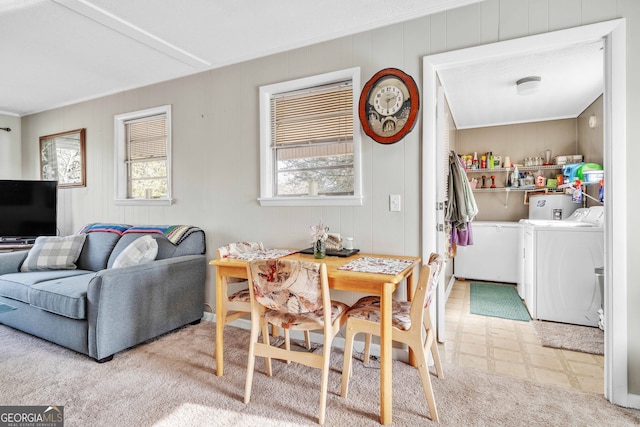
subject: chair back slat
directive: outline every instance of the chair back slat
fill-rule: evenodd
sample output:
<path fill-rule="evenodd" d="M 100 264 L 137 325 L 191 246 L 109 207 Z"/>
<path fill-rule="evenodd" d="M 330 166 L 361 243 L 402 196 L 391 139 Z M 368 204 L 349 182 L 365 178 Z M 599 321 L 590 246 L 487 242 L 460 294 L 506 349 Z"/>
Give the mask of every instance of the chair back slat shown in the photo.
<path fill-rule="evenodd" d="M 421 320 L 425 310 L 429 307 L 433 299 L 439 281 L 439 277 L 443 263 L 443 257 L 436 253 L 432 253 L 427 264 L 421 267 L 419 278 L 413 301 L 411 308 L 410 318 L 412 319 L 411 324 L 417 327 L 422 324 Z"/>
<path fill-rule="evenodd" d="M 432 301 L 439 281 L 439 277 L 442 269 L 443 264 L 443 260 L 442 256 L 436 253 L 432 253 L 429 260 L 428 265 L 430 269 L 429 276 L 429 282 L 427 286 L 427 292 L 425 300 L 423 307 L 428 308 Z"/>
<path fill-rule="evenodd" d="M 322 287 L 320 279 L 320 263 L 303 262 L 292 260 L 271 259 L 267 260 L 254 260 L 247 263 L 256 301 L 261 305 L 269 309 L 283 313 L 300 314 L 313 312 L 323 308 L 323 300 Z"/>

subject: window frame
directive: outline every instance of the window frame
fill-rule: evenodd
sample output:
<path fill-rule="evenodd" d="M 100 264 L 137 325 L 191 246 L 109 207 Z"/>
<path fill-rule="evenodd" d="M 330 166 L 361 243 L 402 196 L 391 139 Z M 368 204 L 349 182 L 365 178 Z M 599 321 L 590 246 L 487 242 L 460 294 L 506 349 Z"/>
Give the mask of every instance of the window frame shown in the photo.
<path fill-rule="evenodd" d="M 362 184 L 361 135 L 358 117 L 358 102 L 361 90 L 360 81 L 360 67 L 355 67 L 342 70 L 279 83 L 261 86 L 259 91 L 260 115 L 260 195 L 258 199 L 261 206 L 359 206 L 363 205 Z M 295 196 L 274 196 L 275 192 L 274 176 L 275 172 L 273 153 L 271 145 L 272 140 L 271 111 L 271 97 L 275 94 L 305 89 L 317 86 L 339 82 L 345 80 L 352 80 L 353 114 L 353 144 L 354 194 L 341 196 L 311 196 L 307 195 Z"/>
<path fill-rule="evenodd" d="M 164 206 L 173 204 L 172 191 L 172 126 L 171 105 L 165 105 L 147 109 L 125 113 L 114 116 L 115 154 L 115 205 L 121 205 L 156 206 Z M 167 157 L 166 161 L 167 183 L 167 197 L 148 199 L 127 197 L 128 179 L 126 161 L 126 122 L 132 120 L 159 115 L 164 115 L 166 120 L 167 132 Z"/>

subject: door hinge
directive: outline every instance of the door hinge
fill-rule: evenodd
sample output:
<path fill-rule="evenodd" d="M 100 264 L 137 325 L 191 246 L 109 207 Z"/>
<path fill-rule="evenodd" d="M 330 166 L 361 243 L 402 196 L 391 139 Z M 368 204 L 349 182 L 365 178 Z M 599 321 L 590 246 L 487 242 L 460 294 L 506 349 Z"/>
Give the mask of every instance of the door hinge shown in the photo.
<path fill-rule="evenodd" d="M 444 224 L 437 224 L 437 231 L 442 232 L 444 232 Z"/>
<path fill-rule="evenodd" d="M 437 202 L 437 210 L 444 210 L 444 202 Z"/>

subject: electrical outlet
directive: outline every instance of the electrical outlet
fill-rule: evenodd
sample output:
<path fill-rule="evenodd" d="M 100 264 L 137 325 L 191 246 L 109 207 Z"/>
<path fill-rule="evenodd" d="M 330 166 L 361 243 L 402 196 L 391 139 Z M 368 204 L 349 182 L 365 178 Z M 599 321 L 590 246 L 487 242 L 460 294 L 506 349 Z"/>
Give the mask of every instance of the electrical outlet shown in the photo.
<path fill-rule="evenodd" d="M 390 195 L 389 203 L 389 207 L 390 211 L 395 212 L 400 212 L 401 210 L 401 196 L 399 195 Z"/>

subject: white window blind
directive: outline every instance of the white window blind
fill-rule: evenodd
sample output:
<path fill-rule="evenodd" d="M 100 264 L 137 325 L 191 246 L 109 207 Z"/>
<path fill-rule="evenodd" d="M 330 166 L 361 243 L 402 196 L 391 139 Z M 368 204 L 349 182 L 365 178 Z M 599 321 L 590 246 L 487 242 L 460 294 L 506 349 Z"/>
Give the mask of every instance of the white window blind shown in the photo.
<path fill-rule="evenodd" d="M 351 80 L 338 83 L 311 88 L 305 90 L 273 95 L 272 100 L 272 141 L 276 147 L 297 145 L 302 146 L 327 142 L 336 142 L 353 141 L 353 97 Z M 333 154 L 331 146 L 325 145 L 323 149 L 316 149 L 317 154 Z"/>
<path fill-rule="evenodd" d="M 166 117 L 162 115 L 156 117 L 127 121 L 125 124 L 127 139 L 128 162 L 132 162 L 145 160 L 166 159 L 167 155 L 167 134 Z"/>

